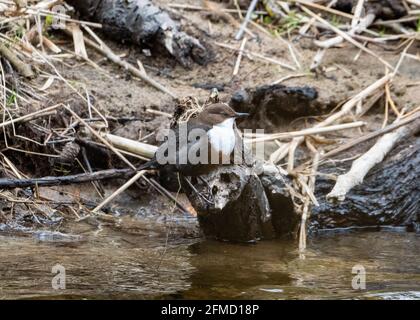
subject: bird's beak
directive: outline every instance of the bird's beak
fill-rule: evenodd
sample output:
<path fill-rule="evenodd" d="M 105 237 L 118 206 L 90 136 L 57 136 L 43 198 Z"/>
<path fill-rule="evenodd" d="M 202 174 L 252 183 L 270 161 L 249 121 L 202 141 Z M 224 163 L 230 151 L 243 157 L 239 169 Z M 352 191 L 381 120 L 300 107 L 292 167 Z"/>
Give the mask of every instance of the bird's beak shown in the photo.
<path fill-rule="evenodd" d="M 236 118 L 244 118 L 249 116 L 249 113 L 242 113 L 236 112 L 235 115 Z"/>

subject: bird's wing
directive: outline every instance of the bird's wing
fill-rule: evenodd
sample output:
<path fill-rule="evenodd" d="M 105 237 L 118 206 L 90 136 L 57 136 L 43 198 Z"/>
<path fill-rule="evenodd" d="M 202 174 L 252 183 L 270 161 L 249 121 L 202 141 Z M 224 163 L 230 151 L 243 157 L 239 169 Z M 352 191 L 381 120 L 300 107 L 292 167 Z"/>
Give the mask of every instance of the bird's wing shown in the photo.
<path fill-rule="evenodd" d="M 155 154 L 154 160 L 161 164 L 166 164 L 161 161 L 157 161 L 163 159 L 170 164 L 180 164 L 180 160 L 184 165 L 188 157 L 189 152 L 193 153 L 198 157 L 197 152 L 208 149 L 208 140 L 207 133 L 211 126 L 200 124 L 193 121 L 189 121 L 186 127 L 182 128 L 181 125 L 177 125 L 175 128 L 171 129 L 175 135 L 168 136 L 168 139 L 161 144 Z M 180 137 L 186 134 L 187 136 Z M 174 137 L 177 139 L 174 141 Z"/>

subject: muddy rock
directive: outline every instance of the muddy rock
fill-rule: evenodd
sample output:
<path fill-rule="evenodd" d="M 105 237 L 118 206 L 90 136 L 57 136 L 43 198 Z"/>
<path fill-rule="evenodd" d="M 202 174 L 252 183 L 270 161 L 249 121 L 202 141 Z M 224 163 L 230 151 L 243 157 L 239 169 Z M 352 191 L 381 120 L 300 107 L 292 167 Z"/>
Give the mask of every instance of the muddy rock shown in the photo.
<path fill-rule="evenodd" d="M 366 0 L 364 7 L 367 12 L 373 12 L 378 18 L 385 19 L 397 19 L 406 15 L 407 11 L 403 5 L 402 1 L 396 0 L 374 0 L 367 2 Z M 353 9 L 357 3 L 357 0 L 338 0 L 334 7 L 339 10 L 349 13 L 351 13 Z"/>
<path fill-rule="evenodd" d="M 316 89 L 308 86 L 296 87 L 289 87 L 281 85 L 264 85 L 259 87 L 238 90 L 233 95 L 230 101 L 230 105 L 238 111 L 250 113 L 251 122 L 244 122 L 244 125 L 249 125 L 248 128 L 267 128 L 268 123 L 272 125 L 268 127 L 274 127 L 280 123 L 283 119 L 291 119 L 302 116 L 308 115 L 319 114 L 324 111 L 317 99 L 319 94 Z"/>

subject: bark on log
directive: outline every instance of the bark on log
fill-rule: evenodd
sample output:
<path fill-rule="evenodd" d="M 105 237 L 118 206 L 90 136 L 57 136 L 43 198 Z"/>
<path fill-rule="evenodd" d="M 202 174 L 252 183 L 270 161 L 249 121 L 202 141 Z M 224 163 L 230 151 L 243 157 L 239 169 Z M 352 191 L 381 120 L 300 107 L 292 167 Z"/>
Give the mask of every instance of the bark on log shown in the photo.
<path fill-rule="evenodd" d="M 112 38 L 122 41 L 128 41 L 142 46 L 147 45 L 151 47 L 157 44 L 168 51 L 179 62 L 186 67 L 190 67 L 193 61 L 200 64 L 204 64 L 208 62 L 210 58 L 210 51 L 197 39 L 181 31 L 179 26 L 175 21 L 170 18 L 168 14 L 149 0 L 68 0 L 67 2 L 73 6 L 78 10 L 82 17 L 102 24 L 104 33 Z"/>

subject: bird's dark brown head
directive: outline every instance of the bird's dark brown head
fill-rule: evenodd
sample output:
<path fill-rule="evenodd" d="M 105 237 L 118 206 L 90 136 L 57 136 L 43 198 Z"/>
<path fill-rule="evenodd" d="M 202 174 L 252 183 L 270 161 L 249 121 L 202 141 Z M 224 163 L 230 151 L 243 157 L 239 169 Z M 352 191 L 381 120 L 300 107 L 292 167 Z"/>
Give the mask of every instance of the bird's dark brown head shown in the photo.
<path fill-rule="evenodd" d="M 197 116 L 196 120 L 204 124 L 211 125 L 211 126 L 219 124 L 228 119 L 233 118 L 241 118 L 249 115 L 246 113 L 239 113 L 234 111 L 229 105 L 222 103 L 216 103 L 218 104 L 213 104 L 207 107 Z"/>

